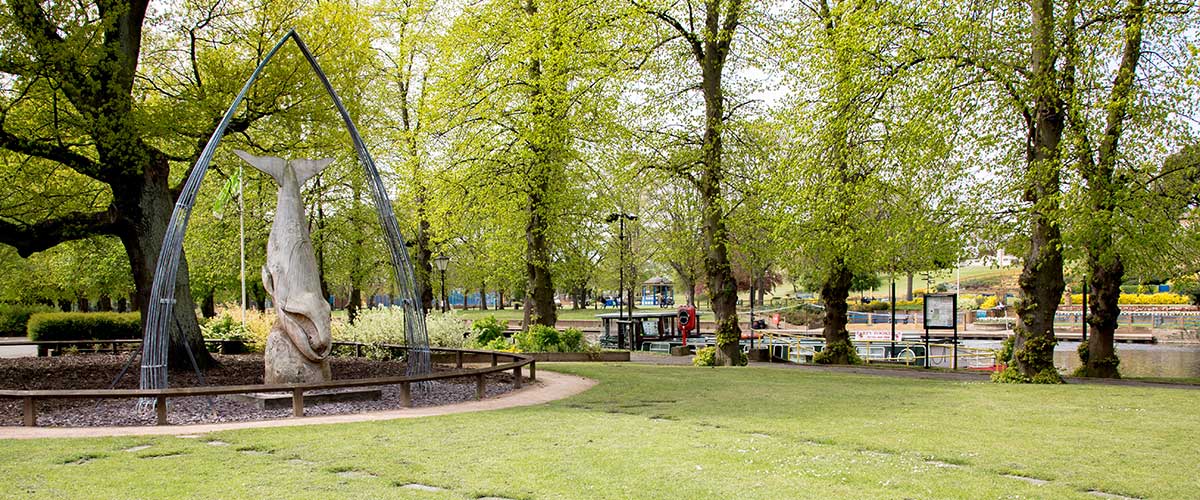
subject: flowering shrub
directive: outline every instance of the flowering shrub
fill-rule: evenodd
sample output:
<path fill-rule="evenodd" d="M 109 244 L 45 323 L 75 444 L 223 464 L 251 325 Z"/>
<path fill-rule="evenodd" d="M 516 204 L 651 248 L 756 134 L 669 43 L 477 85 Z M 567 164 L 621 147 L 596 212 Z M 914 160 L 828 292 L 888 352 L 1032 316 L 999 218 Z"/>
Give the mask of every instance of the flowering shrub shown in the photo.
<path fill-rule="evenodd" d="M 1158 293 L 1137 294 L 1125 293 L 1121 293 L 1119 297 L 1119 304 L 1124 305 L 1181 305 L 1190 304 L 1191 300 L 1188 296 L 1175 293 L 1163 292 Z M 1083 300 L 1082 294 L 1072 294 L 1071 300 L 1073 304 L 1081 304 Z"/>
<path fill-rule="evenodd" d="M 363 355 L 370 359 L 388 360 L 394 357 L 391 350 L 379 347 L 380 344 L 390 344 L 401 345 L 405 344 L 404 320 L 404 310 L 399 307 L 381 307 L 368 308 L 360 311 L 353 326 L 347 322 L 338 321 L 333 324 L 333 341 L 357 342 L 368 344 L 362 351 Z"/>
<path fill-rule="evenodd" d="M 245 311 L 245 328 L 242 329 L 241 319 L 243 314 L 241 308 L 237 306 L 227 306 L 217 308 L 217 316 L 201 327 L 206 338 L 234 338 L 221 335 L 236 334 L 238 339 L 250 343 L 247 347 L 260 352 L 265 349 L 267 338 L 275 320 L 274 310 L 262 311 L 251 309 Z M 223 322 L 229 322 L 233 326 L 226 326 Z M 208 330 L 204 329 L 208 325 L 214 325 Z M 217 331 L 209 332 L 214 326 Z"/>
<path fill-rule="evenodd" d="M 444 347 L 461 348 L 466 346 L 472 335 L 467 329 L 463 320 L 455 311 L 444 313 L 433 311 L 426 316 L 426 329 L 431 347 Z"/>

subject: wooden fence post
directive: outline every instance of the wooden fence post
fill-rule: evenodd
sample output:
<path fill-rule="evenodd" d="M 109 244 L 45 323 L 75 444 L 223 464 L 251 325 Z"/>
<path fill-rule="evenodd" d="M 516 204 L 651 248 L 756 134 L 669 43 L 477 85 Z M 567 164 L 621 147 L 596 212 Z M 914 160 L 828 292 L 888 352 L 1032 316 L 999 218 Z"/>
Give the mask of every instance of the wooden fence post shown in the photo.
<path fill-rule="evenodd" d="M 32 427 L 36 426 L 36 411 L 35 402 L 32 397 L 23 397 L 24 409 L 24 425 L 28 427 Z"/>
<path fill-rule="evenodd" d="M 402 406 L 408 408 L 412 407 L 411 391 L 411 387 L 409 382 L 401 382 L 401 400 Z"/>
<path fill-rule="evenodd" d="M 155 403 L 157 420 L 156 425 L 163 426 L 168 425 L 167 412 L 167 400 L 166 396 L 158 396 Z"/>
<path fill-rule="evenodd" d="M 304 417 L 304 401 L 303 390 L 299 388 L 294 388 L 292 400 L 293 412 L 293 417 Z"/>

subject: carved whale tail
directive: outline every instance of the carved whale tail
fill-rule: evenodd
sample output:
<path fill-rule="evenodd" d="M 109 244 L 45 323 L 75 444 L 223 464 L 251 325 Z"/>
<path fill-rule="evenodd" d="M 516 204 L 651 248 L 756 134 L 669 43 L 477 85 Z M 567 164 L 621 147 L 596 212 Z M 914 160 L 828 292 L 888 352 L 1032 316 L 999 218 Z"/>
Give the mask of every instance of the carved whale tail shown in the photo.
<path fill-rule="evenodd" d="M 241 150 L 235 150 L 234 153 L 255 168 L 273 177 L 278 184 L 283 185 L 286 167 L 290 163 L 296 175 L 298 184 L 302 186 L 305 182 L 332 163 L 334 159 L 330 158 L 317 160 L 301 159 L 286 160 L 282 158 L 266 156 L 255 156 Z"/>

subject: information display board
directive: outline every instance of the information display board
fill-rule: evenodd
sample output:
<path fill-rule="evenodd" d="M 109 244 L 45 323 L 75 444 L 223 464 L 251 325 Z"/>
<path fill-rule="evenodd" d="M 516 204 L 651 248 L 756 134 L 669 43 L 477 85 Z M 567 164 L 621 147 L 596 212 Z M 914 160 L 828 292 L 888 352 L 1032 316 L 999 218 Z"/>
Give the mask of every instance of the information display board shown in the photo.
<path fill-rule="evenodd" d="M 924 329 L 957 329 L 957 294 L 929 294 L 924 296 Z"/>

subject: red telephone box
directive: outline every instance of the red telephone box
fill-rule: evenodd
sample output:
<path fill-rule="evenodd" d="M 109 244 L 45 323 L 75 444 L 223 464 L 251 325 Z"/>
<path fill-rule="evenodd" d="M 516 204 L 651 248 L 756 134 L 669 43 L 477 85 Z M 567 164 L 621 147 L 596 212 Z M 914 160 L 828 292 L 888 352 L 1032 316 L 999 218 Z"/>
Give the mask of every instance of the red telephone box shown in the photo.
<path fill-rule="evenodd" d="M 681 333 L 684 347 L 686 346 L 688 333 L 694 331 L 698 332 L 698 320 L 695 307 L 691 305 L 685 305 L 678 308 L 679 329 Z"/>

